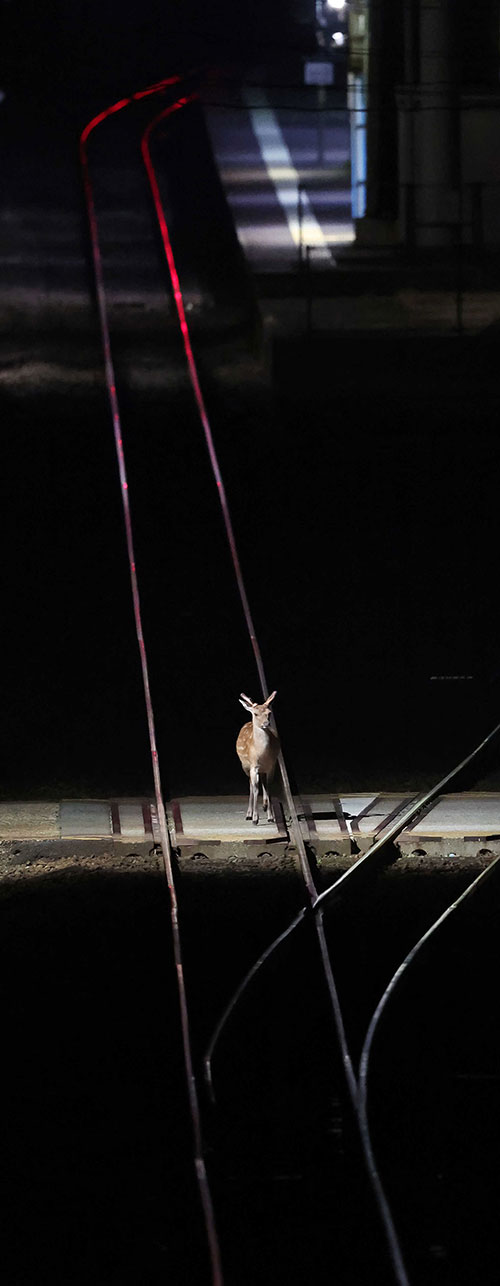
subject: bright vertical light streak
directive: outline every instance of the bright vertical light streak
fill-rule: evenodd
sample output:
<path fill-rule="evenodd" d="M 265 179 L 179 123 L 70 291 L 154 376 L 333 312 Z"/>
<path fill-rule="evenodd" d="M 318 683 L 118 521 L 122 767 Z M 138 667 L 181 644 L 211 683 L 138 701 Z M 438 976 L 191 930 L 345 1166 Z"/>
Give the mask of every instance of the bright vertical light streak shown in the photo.
<path fill-rule="evenodd" d="M 200 1113 L 194 1072 L 178 919 L 178 906 L 173 874 L 171 851 L 163 798 L 146 648 L 143 633 L 140 599 L 136 568 L 126 467 L 107 312 L 102 264 L 94 200 L 87 155 L 87 142 L 91 133 L 100 123 L 132 103 L 179 83 L 182 78 L 177 75 L 161 81 L 117 102 L 94 117 L 83 130 L 80 139 L 80 155 L 92 250 L 98 307 L 105 364 L 105 374 L 110 404 L 122 499 L 135 622 L 143 681 L 156 802 L 164 866 L 169 888 L 173 942 L 178 988 L 186 1080 L 192 1125 L 195 1154 L 194 1161 L 211 1261 L 213 1286 L 224 1286 L 218 1240 L 212 1201 L 205 1165 Z M 184 99 L 174 106 L 181 106 L 188 99 Z"/>
<path fill-rule="evenodd" d="M 351 153 L 351 203 L 353 219 L 364 217 L 366 210 L 367 162 L 367 140 L 366 136 L 367 120 L 366 87 L 364 79 L 360 74 L 349 73 L 348 92 L 348 102 L 350 125 Z"/>
<path fill-rule="evenodd" d="M 300 187 L 300 179 L 276 117 L 270 106 L 264 93 L 260 89 L 244 90 L 243 96 L 246 102 L 253 130 L 261 152 L 263 163 L 285 216 L 293 244 L 298 247 L 300 243 L 322 247 L 329 256 L 328 243 L 311 207 L 307 193 Z M 302 204 L 302 218 L 298 214 L 299 200 Z"/>

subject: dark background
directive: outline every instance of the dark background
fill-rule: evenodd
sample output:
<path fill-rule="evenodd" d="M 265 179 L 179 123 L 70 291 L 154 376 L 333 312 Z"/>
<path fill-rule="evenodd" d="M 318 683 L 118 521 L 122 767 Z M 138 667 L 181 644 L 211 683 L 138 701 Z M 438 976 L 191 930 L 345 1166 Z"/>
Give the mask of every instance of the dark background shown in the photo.
<path fill-rule="evenodd" d="M 158 170 L 173 227 L 181 280 L 218 299 L 215 312 L 202 304 L 193 335 L 254 613 L 288 761 L 300 789 L 418 788 L 435 780 L 498 720 L 498 468 L 496 333 L 418 343 L 412 338 L 322 336 L 274 351 L 274 388 L 263 388 L 251 359 L 256 303 L 229 230 L 212 262 L 197 260 L 200 228 L 179 216 L 199 194 L 199 157 L 209 172 L 201 115 L 195 110 L 157 145 Z M 7 356 L 25 375 L 2 395 L 2 796 L 129 794 L 151 790 L 150 766 L 109 411 L 105 393 L 77 153 L 78 131 L 92 114 L 119 96 L 201 59 L 236 77 L 272 54 L 288 72 L 309 29 L 294 8 L 250 4 L 207 8 L 3 5 L 6 101 L 1 107 L 5 233 L 13 223 L 31 230 L 30 254 L 6 256 L 5 285 L 29 298 L 17 311 L 2 297 Z M 6 1029 L 4 1148 L 10 1282 L 69 1281 L 186 1281 L 207 1281 L 205 1250 L 193 1189 L 166 892 L 151 857 L 151 869 L 89 876 L 84 867 L 2 885 L 2 1008 Z M 239 691 L 257 695 L 254 665 L 237 600 L 215 491 L 191 396 L 137 145 L 146 116 L 142 111 L 105 126 L 93 152 L 93 175 L 104 227 L 105 269 L 160 754 L 167 793 L 243 790 L 233 745 L 240 722 Z M 221 1112 L 209 1121 L 210 1162 L 230 1281 L 315 1280 L 389 1280 L 364 1184 L 312 935 L 293 939 L 248 995 L 222 1046 L 217 1071 Z M 374 1080 L 376 1139 L 415 1283 L 453 1286 L 496 1281 L 498 1024 L 495 1015 L 498 940 L 493 880 L 467 923 L 457 917 L 399 996 L 392 1022 L 380 1032 Z M 203 1047 L 231 989 L 303 900 L 298 878 L 284 886 L 267 874 L 218 881 L 192 872 L 179 884 L 197 1072 Z M 448 869 L 438 878 L 375 875 L 327 916 L 328 937 L 353 1051 L 358 1051 L 369 1013 L 403 955 L 469 878 Z M 204 235 L 224 218 L 214 175 L 203 191 Z M 119 307 L 119 289 L 143 291 L 155 306 L 139 321 Z M 39 314 L 37 288 L 59 300 L 63 287 L 87 304 Z M 461 785 L 498 784 L 496 749 Z M 139 361 L 166 378 L 139 391 L 130 373 Z M 142 219 L 133 254 L 122 240 L 122 213 Z M 220 290 L 220 257 L 232 264 L 239 291 Z M 221 377 L 221 351 L 239 374 Z"/>
<path fill-rule="evenodd" d="M 276 713 L 293 776 L 301 789 L 420 787 L 449 769 L 498 721 L 497 604 L 493 588 L 497 541 L 498 440 L 496 431 L 495 328 L 474 338 L 313 336 L 312 342 L 275 346 L 273 388 L 265 390 L 252 362 L 256 318 L 255 294 L 236 246 L 199 108 L 192 108 L 166 130 L 154 151 L 183 287 L 198 288 L 203 303 L 192 332 L 270 686 L 278 689 Z M 234 79 L 269 58 L 268 73 L 307 46 L 310 32 L 301 10 L 229 5 L 208 20 L 202 8 L 125 9 L 82 7 L 5 7 L 7 99 L 2 106 L 5 214 L 12 221 L 28 209 L 37 277 L 22 261 L 8 264 L 7 281 L 31 292 L 33 304 L 5 323 L 16 360 L 23 352 L 94 373 L 64 392 L 29 374 L 20 396 L 7 393 L 3 412 L 4 696 L 2 793 L 136 793 L 151 788 L 140 673 L 134 636 L 111 425 L 104 388 L 77 146 L 79 129 L 96 109 L 194 61 Z M 141 129 L 159 105 L 145 103 L 104 124 L 90 143 L 91 170 L 103 233 L 103 252 L 148 650 L 166 792 L 173 794 L 239 790 L 243 784 L 232 746 L 239 724 L 238 692 L 258 693 L 255 670 L 233 582 L 216 494 L 187 379 L 154 218 L 138 152 Z M 36 280 L 55 292 L 72 284 L 89 306 L 79 322 L 38 320 Z M 169 373 L 160 392 L 135 389 L 129 371 L 137 353 L 155 358 Z M 113 302 L 112 290 L 153 292 L 157 311 L 140 324 Z M 123 213 L 143 219 L 141 241 L 129 255 L 120 223 Z M 463 784 L 496 784 L 496 747 Z M 229 366 L 246 353 L 243 378 L 220 380 L 220 352 Z M 43 228 L 56 219 L 48 264 Z"/>

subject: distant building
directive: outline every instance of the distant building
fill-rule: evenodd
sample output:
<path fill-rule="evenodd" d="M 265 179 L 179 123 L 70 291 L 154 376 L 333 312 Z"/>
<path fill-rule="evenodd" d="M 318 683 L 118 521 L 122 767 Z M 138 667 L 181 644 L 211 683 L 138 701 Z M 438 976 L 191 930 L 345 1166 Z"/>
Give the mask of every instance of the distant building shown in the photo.
<path fill-rule="evenodd" d="M 357 244 L 431 248 L 461 243 L 478 249 L 500 247 L 500 0 L 350 0 L 348 73 L 354 218 Z"/>

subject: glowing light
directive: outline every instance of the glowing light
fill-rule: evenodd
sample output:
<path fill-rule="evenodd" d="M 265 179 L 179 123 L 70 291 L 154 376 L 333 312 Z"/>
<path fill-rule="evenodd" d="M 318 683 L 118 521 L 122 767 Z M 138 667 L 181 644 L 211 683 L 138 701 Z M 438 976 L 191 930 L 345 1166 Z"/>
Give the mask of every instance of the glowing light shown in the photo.
<path fill-rule="evenodd" d="M 346 0 L 326 0 L 327 8 L 333 10 L 340 11 L 345 8 Z"/>
<path fill-rule="evenodd" d="M 258 254 L 263 249 L 268 249 L 274 253 L 288 250 L 291 236 L 296 245 L 299 239 L 298 221 L 291 220 L 292 227 L 280 227 L 275 224 L 263 224 L 256 227 L 239 229 L 239 238 L 242 245 L 249 255 Z M 351 222 L 332 224 L 328 237 L 325 237 L 324 248 L 328 249 L 335 245 L 347 244 L 353 241 L 355 233 Z M 304 244 L 313 244 L 313 237 L 309 228 L 306 237 L 304 220 L 303 229 Z M 315 246 L 324 244 L 317 237 L 314 241 Z"/>
<path fill-rule="evenodd" d="M 244 95 L 248 108 L 253 130 L 260 148 L 263 162 L 287 221 L 289 237 L 295 245 L 322 245 L 328 254 L 328 242 L 316 218 L 306 191 L 300 181 L 299 173 L 293 164 L 292 158 L 278 121 L 264 93 L 253 89 L 251 94 L 246 90 Z M 298 211 L 299 198 L 301 208 L 299 217 Z"/>
<path fill-rule="evenodd" d="M 344 46 L 345 41 L 345 36 L 343 32 L 338 31 L 332 34 L 332 42 L 338 47 Z"/>
<path fill-rule="evenodd" d="M 121 110 L 132 103 L 150 95 L 161 92 L 168 87 L 180 83 L 181 79 L 181 75 L 176 75 L 166 78 L 143 90 L 137 92 L 126 98 L 121 99 L 96 115 L 87 125 L 82 132 L 80 139 L 80 147 L 83 148 L 90 134 L 96 127 L 99 124 L 110 116 Z"/>

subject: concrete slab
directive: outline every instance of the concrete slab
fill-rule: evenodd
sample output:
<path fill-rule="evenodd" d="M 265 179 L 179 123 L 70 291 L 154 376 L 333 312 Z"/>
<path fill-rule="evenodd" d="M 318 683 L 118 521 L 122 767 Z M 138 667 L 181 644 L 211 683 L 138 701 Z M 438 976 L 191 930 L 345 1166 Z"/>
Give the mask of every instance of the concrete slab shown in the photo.
<path fill-rule="evenodd" d="M 309 818 L 309 831 L 314 830 L 319 839 L 337 839 L 346 834 L 371 836 L 377 834 L 398 809 L 402 809 L 412 796 L 402 794 L 374 794 L 331 796 L 309 796 L 295 802 L 299 815 L 303 806 Z M 346 824 L 345 830 L 339 822 L 335 800 L 339 801 Z"/>
<path fill-rule="evenodd" d="M 57 802 L 17 801 L 0 803 L 0 840 L 109 839 L 137 842 L 159 838 L 154 801 L 124 800 L 115 801 L 77 800 Z M 268 823 L 261 809 L 258 827 L 246 821 L 247 796 L 188 797 L 168 803 L 169 822 L 174 846 L 181 848 L 203 844 L 266 844 L 280 840 L 286 844 L 288 836 L 279 814 L 277 823 Z M 320 844 L 349 845 L 351 838 L 366 846 L 412 799 L 412 795 L 373 793 L 346 795 L 313 795 L 294 799 L 304 837 Z M 413 824 L 406 827 L 403 838 L 414 846 L 417 839 L 458 837 L 462 839 L 500 836 L 500 793 L 480 792 L 475 794 L 451 795 L 437 801 Z"/>
<path fill-rule="evenodd" d="M 348 833 L 347 829 L 343 830 L 338 821 L 332 797 L 311 796 L 306 799 L 295 801 L 298 814 L 301 818 L 301 812 L 305 812 L 305 821 L 302 825 L 303 834 L 305 839 L 310 838 L 314 844 L 316 837 L 321 840 L 340 839 Z"/>
<path fill-rule="evenodd" d="M 0 839 L 51 839 L 60 837 L 60 807 L 58 803 L 49 803 L 34 801 L 15 801 L 11 802 L 0 803 Z"/>
<path fill-rule="evenodd" d="M 371 806 L 381 796 L 374 794 L 345 795 L 340 797 L 344 815 L 349 818 L 355 818 Z"/>
<path fill-rule="evenodd" d="M 371 840 L 418 796 L 407 793 L 343 795 L 337 798 L 342 808 L 346 829 L 340 824 L 334 796 L 316 795 L 294 800 L 305 837 L 325 842 L 337 843 L 348 836 Z M 268 824 L 261 816 L 258 829 L 245 821 L 246 796 L 213 798 L 193 797 L 175 801 L 175 833 L 180 844 L 195 841 L 250 841 L 277 837 L 277 828 Z M 500 794 L 454 795 L 437 801 L 421 819 L 406 830 L 413 835 L 443 837 L 453 836 L 470 837 L 500 834 Z"/>
<path fill-rule="evenodd" d="M 214 797 L 187 797 L 180 800 L 172 801 L 171 810 L 175 832 L 175 841 L 179 846 L 191 840 L 232 841 L 237 842 L 277 838 L 279 833 L 276 823 L 268 823 L 260 805 L 260 819 L 257 827 L 244 819 L 248 803 L 248 796 Z"/>
<path fill-rule="evenodd" d="M 143 805 L 138 803 L 124 802 L 120 801 L 116 806 L 117 819 L 119 823 L 119 833 L 122 839 L 128 838 L 143 841 L 146 837 L 146 831 L 144 817 Z"/>
<path fill-rule="evenodd" d="M 439 800 L 429 812 L 414 825 L 408 826 L 408 832 L 415 836 L 443 837 L 448 836 L 500 836 L 500 795 L 486 794 L 449 796 L 445 799 Z"/>
<path fill-rule="evenodd" d="M 397 812 L 402 812 L 404 808 L 410 804 L 412 798 L 416 798 L 416 793 L 412 796 L 409 792 L 405 794 L 382 794 L 376 797 L 368 807 L 353 816 L 352 827 L 353 832 L 362 835 L 376 836 L 390 820 L 394 820 Z"/>
<path fill-rule="evenodd" d="M 63 801 L 60 806 L 60 832 L 61 838 L 104 838 L 113 836 L 110 803 L 95 801 Z"/>

